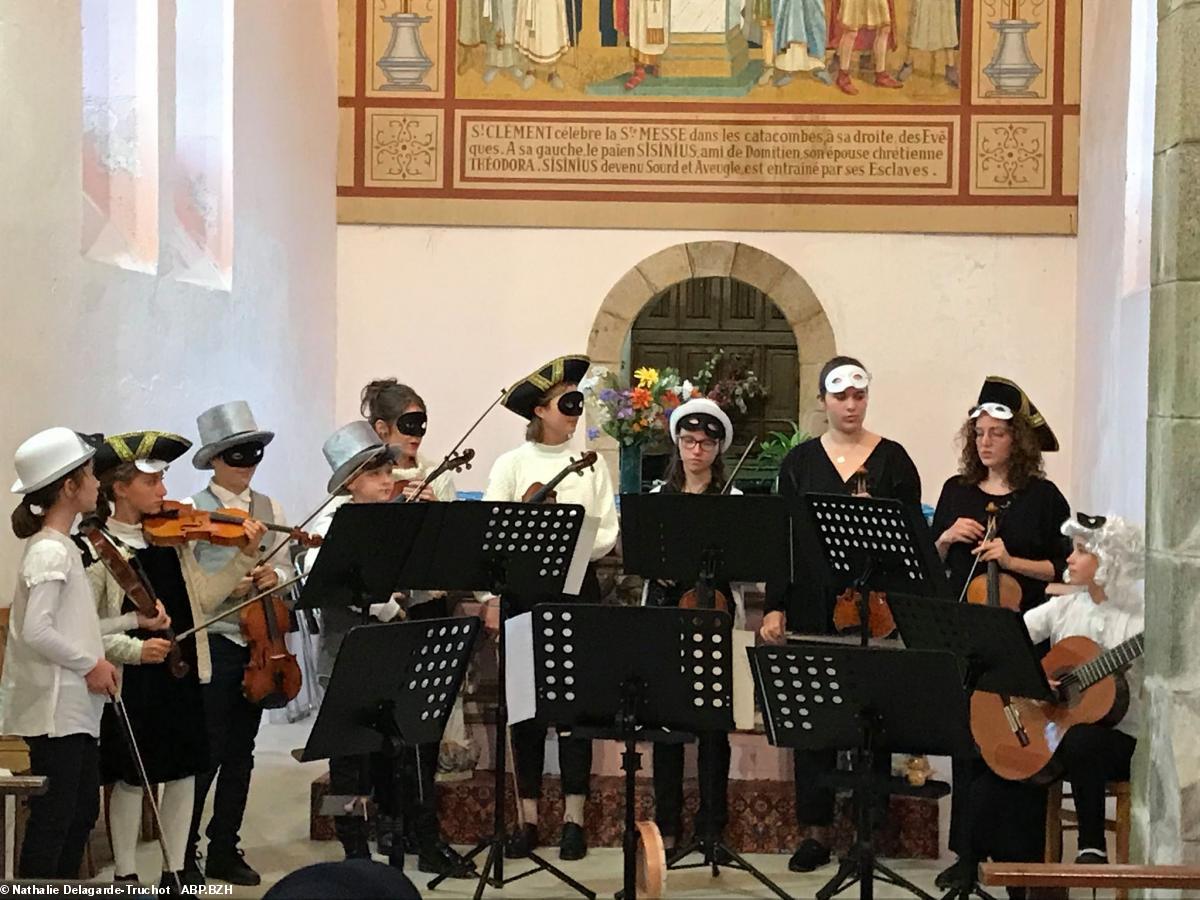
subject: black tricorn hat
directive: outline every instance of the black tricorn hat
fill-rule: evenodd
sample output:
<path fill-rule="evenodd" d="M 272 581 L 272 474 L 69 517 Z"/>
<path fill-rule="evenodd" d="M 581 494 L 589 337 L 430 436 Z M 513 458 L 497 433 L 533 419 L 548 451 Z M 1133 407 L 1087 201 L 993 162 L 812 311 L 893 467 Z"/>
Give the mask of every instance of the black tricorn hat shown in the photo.
<path fill-rule="evenodd" d="M 970 414 L 973 418 L 984 412 L 990 412 L 986 406 L 1001 407 L 1009 411 L 1009 419 L 1013 415 L 1021 415 L 1031 424 L 1037 436 L 1041 449 L 1045 452 L 1059 451 L 1059 443 L 1053 431 L 1036 407 L 1019 385 L 1009 379 L 998 376 L 987 376 L 980 391 L 978 399 Z M 1002 413 L 998 418 L 1005 418 Z"/>
<path fill-rule="evenodd" d="M 571 355 L 557 358 L 511 386 L 505 393 L 502 403 L 505 407 L 526 419 L 533 420 L 534 410 L 540 400 L 551 387 L 560 383 L 578 384 L 586 373 L 590 365 L 590 358 L 583 355 Z"/>
<path fill-rule="evenodd" d="M 94 470 L 98 475 L 123 463 L 132 462 L 143 472 L 154 473 L 163 471 L 169 464 L 182 455 L 192 446 L 192 442 L 184 437 L 173 433 L 154 431 L 137 431 L 107 436 L 94 457 Z"/>

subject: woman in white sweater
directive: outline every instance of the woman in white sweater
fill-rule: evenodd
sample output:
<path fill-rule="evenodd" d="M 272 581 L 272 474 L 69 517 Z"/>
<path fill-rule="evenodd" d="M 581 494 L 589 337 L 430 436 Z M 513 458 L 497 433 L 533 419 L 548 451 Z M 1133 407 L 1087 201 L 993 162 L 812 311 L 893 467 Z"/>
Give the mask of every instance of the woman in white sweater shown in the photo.
<path fill-rule="evenodd" d="M 567 356 L 554 360 L 508 389 L 502 404 L 528 421 L 524 444 L 496 459 L 483 500 L 519 502 L 533 482 L 548 483 L 572 462 L 571 441 L 583 410 L 583 396 L 576 388 L 591 362 L 586 356 Z M 546 724 L 533 719 L 511 726 L 519 793 L 525 826 L 510 839 L 505 854 L 511 858 L 524 857 L 538 847 L 538 805 L 544 761 Z M 560 734 L 558 743 L 563 795 L 565 799 L 563 832 L 560 841 L 560 859 L 579 860 L 588 853 L 583 824 L 584 803 L 588 792 L 592 759 L 591 741 Z M 606 465 L 600 464 L 564 479 L 556 488 L 558 502 L 583 505 L 587 515 L 600 520 L 590 558 L 593 562 L 607 554 L 617 544 L 618 524 L 612 483 Z M 589 565 L 578 597 L 567 595 L 541 596 L 505 596 L 505 611 L 509 616 L 527 611 L 539 602 L 600 602 L 599 584 L 593 566 Z"/>

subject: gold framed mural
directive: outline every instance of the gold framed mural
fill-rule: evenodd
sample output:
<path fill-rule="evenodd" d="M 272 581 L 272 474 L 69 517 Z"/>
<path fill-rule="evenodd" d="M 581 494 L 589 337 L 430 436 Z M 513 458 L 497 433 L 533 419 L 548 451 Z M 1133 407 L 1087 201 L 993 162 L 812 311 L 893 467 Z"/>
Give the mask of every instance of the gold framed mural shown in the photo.
<path fill-rule="evenodd" d="M 1081 0 L 339 0 L 339 221 L 348 223 L 1056 234 L 1075 234 L 1077 221 Z"/>

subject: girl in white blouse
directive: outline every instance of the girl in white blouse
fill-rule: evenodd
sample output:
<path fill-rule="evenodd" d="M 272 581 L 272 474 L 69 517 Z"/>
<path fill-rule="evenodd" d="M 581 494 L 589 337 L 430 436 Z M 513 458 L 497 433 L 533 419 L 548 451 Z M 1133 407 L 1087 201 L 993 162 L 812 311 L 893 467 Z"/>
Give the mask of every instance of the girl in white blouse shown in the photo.
<path fill-rule="evenodd" d="M 32 774 L 48 777 L 46 794 L 32 797 L 18 873 L 23 879 L 78 878 L 85 845 L 99 813 L 99 771 L 98 738 L 104 701 L 117 687 L 116 668 L 105 659 L 100 623 L 78 550 L 68 535 L 77 517 L 95 509 L 98 487 L 90 460 L 96 451 L 71 429 L 58 427 L 36 434 L 17 449 L 15 464 L 20 476 L 12 490 L 24 496 L 10 518 L 14 535 L 27 540 L 18 575 L 0 685 L 0 733 L 24 737 L 29 749 Z"/>

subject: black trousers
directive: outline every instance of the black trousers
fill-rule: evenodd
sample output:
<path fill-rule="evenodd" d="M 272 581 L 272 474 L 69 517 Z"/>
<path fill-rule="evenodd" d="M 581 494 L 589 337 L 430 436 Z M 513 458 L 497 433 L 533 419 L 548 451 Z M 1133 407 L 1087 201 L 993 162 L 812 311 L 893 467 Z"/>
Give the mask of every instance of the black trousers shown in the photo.
<path fill-rule="evenodd" d="M 85 733 L 59 737 L 38 736 L 25 738 L 30 754 L 30 769 L 33 774 L 48 777 L 47 793 L 29 798 L 29 817 L 24 837 L 17 875 L 24 879 L 78 879 L 87 842 L 100 811 L 100 778 L 98 740 Z"/>
<path fill-rule="evenodd" d="M 427 842 L 440 838 L 440 829 L 435 779 L 440 751 L 440 742 L 432 742 L 412 747 L 405 747 L 401 757 L 403 782 L 402 789 L 403 814 L 406 830 L 420 841 Z M 410 607 L 407 612 L 407 618 L 411 621 L 417 621 L 449 617 L 448 597 L 438 597 Z"/>
<path fill-rule="evenodd" d="M 719 838 L 728 821 L 728 786 L 731 749 L 728 734 L 724 732 L 706 732 L 698 735 L 698 771 L 700 802 L 693 830 L 697 836 L 707 838 L 710 826 L 713 839 Z M 652 749 L 652 764 L 655 799 L 655 819 L 662 836 L 680 836 L 683 806 L 684 744 L 654 742 Z"/>
<path fill-rule="evenodd" d="M 239 843 L 254 763 L 254 749 L 263 709 L 246 700 L 242 692 L 244 669 L 249 660 L 249 649 L 214 633 L 209 642 L 212 671 L 211 683 L 202 686 L 211 765 L 209 770 L 196 776 L 194 805 L 188 845 L 189 855 L 193 857 L 199 841 L 200 825 L 207 796 L 215 780 L 216 786 L 212 817 L 206 830 L 210 857 L 215 853 L 234 853 Z"/>
<path fill-rule="evenodd" d="M 1130 777 L 1130 765 L 1136 742 L 1133 737 L 1109 727 L 1097 725 L 1078 725 L 1068 730 L 1056 752 L 1056 759 L 1064 766 L 1064 778 L 1070 782 L 1079 824 L 1079 847 L 1105 850 L 1105 783 L 1112 781 L 1127 781 Z"/>
<path fill-rule="evenodd" d="M 794 750 L 794 781 L 797 822 L 802 827 L 820 827 L 833 825 L 836 791 L 830 780 L 837 769 L 837 751 L 827 750 Z M 876 776 L 888 776 L 891 770 L 891 753 L 878 753 L 874 758 L 873 769 Z M 887 797 L 873 797 L 873 815 L 876 828 L 881 827 L 887 811 Z"/>

